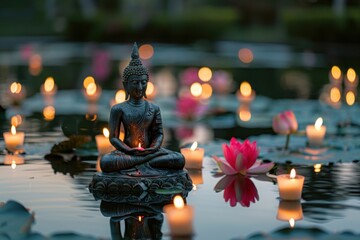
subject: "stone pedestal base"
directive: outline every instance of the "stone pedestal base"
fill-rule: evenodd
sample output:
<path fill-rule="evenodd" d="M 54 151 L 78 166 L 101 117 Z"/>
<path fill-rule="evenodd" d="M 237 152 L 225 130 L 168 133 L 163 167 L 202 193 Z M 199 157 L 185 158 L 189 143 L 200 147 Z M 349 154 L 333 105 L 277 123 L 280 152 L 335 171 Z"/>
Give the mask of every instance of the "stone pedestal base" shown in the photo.
<path fill-rule="evenodd" d="M 157 203 L 171 200 L 171 197 L 175 194 L 179 194 L 186 198 L 188 192 L 192 190 L 192 182 L 186 170 L 182 170 L 174 171 L 164 170 L 164 174 L 150 177 L 148 176 L 130 176 L 126 174 L 116 173 L 96 173 L 93 177 L 93 179 L 89 186 L 89 190 L 94 196 L 98 201 L 98 199 L 110 202 L 126 203 L 135 203 L 140 201 L 147 203 Z M 168 200 L 166 196 L 168 196 Z"/>

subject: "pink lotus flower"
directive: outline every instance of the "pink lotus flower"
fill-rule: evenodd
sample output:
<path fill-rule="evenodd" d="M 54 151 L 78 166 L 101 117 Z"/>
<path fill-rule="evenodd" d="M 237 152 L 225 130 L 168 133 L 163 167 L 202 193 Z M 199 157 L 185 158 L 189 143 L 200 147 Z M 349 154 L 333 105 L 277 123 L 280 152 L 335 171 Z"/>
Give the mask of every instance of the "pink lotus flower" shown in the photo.
<path fill-rule="evenodd" d="M 230 141 L 230 146 L 223 144 L 222 146 L 225 159 L 214 156 L 213 157 L 224 174 L 229 175 L 239 174 L 246 175 L 247 173 L 254 174 L 265 173 L 269 171 L 274 165 L 274 163 L 270 163 L 262 164 L 262 161 L 257 159 L 259 152 L 255 141 L 251 144 L 249 140 L 246 140 L 242 143 L 238 141 L 233 137 Z"/>
<path fill-rule="evenodd" d="M 251 180 L 251 179 L 245 176 L 239 175 L 234 175 L 230 176 L 226 176 L 221 179 L 216 185 L 214 189 L 217 192 L 224 190 L 224 195 L 225 202 L 229 202 L 231 207 L 235 207 L 238 202 L 244 207 L 249 207 L 251 202 L 254 203 L 259 200 L 259 197 L 257 189 L 255 185 Z"/>
<path fill-rule="evenodd" d="M 200 78 L 198 76 L 198 68 L 186 68 L 180 75 L 180 80 L 183 85 L 189 86 L 194 83 L 197 82 L 201 82 Z"/>
<path fill-rule="evenodd" d="M 272 126 L 274 131 L 279 134 L 286 134 L 284 135 L 290 134 L 296 132 L 298 128 L 298 124 L 295 116 L 293 112 L 291 111 L 285 111 L 280 113 L 273 118 L 273 121 Z"/>
<path fill-rule="evenodd" d="M 189 95 L 183 95 L 177 100 L 176 107 L 176 112 L 179 117 L 190 120 L 190 119 L 194 119 L 200 117 L 205 113 L 206 109 L 207 108 L 203 105 L 202 105 L 200 101 Z"/>
<path fill-rule="evenodd" d="M 290 139 L 290 134 L 296 132 L 298 128 L 298 124 L 295 116 L 293 112 L 291 111 L 285 111 L 280 113 L 273 118 L 273 122 L 272 125 L 274 132 L 278 133 L 279 134 L 283 134 L 287 135 L 284 149 L 287 150 L 288 148 L 289 143 Z"/>

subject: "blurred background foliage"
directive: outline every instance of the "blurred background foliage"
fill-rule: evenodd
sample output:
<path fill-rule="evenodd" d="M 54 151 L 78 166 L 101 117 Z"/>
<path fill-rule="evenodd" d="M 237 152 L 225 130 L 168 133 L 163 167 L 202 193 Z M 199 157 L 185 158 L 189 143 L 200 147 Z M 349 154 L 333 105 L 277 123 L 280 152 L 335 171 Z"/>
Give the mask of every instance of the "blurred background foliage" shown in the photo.
<path fill-rule="evenodd" d="M 295 1 L 275 0 L 258 0 L 254 1 L 236 0 L 200 0 L 196 1 L 184 0 L 57 0 L 35 0 L 31 1 L 2 1 L 0 11 L 0 50 L 7 50 L 28 42 L 46 42 L 57 41 L 100 44 L 109 43 L 130 43 L 136 41 L 143 43 L 169 43 L 189 45 L 212 51 L 216 42 L 223 41 L 242 43 L 267 43 L 282 44 L 290 47 L 292 52 L 299 53 L 304 59 L 305 65 L 300 66 L 295 64 L 284 67 L 273 67 L 266 64 L 258 63 L 244 64 L 239 63 L 238 67 L 230 66 L 224 68 L 232 73 L 236 82 L 249 80 L 258 93 L 273 97 L 293 97 L 302 95 L 294 92 L 304 87 L 312 87 L 307 97 L 314 98 L 318 97 L 319 90 L 328 80 L 328 72 L 332 65 L 337 64 L 345 71 L 349 66 L 359 70 L 360 34 L 360 0 L 299 0 Z M 81 86 L 81 81 L 73 81 L 83 76 L 86 69 L 83 64 L 91 64 L 89 60 L 72 58 L 66 61 L 66 71 L 61 64 L 48 64 L 38 76 L 28 75 L 28 66 L 24 64 L 8 69 L 2 65 L 2 76 L 15 75 L 18 80 L 33 86 L 36 92 L 45 78 L 51 75 L 60 80 L 59 88 L 68 89 Z M 301 80 L 312 83 L 294 88 L 283 85 L 286 77 L 298 72 L 306 73 Z M 114 62 L 110 65 L 111 71 L 107 79 L 102 83 L 105 88 L 114 88 L 118 86 L 119 68 Z M 266 52 L 269 63 L 276 57 Z M 324 60 L 314 59 L 317 53 L 322 54 Z"/>

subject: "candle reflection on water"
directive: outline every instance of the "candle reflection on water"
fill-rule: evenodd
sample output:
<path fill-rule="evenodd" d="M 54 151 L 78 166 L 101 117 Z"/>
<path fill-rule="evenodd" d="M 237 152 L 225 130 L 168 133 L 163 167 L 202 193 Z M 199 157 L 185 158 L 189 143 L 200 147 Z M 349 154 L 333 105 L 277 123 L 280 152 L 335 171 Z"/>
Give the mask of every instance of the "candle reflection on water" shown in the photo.
<path fill-rule="evenodd" d="M 301 201 L 292 201 L 280 200 L 279 204 L 276 218 L 281 221 L 285 221 L 289 222 L 291 228 L 295 226 L 295 221 L 298 221 L 303 219 L 303 215 L 302 206 L 300 202 Z"/>

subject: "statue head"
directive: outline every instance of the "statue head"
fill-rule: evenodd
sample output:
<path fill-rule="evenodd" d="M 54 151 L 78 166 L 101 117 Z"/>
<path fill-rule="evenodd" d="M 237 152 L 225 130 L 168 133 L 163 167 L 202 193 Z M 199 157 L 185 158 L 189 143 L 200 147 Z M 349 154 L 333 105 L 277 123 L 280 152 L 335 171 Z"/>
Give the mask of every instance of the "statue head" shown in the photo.
<path fill-rule="evenodd" d="M 149 79 L 149 76 L 148 71 L 142 64 L 141 60 L 139 59 L 139 55 L 138 48 L 136 42 L 135 42 L 133 46 L 131 57 L 131 60 L 128 66 L 124 69 L 123 76 L 123 83 L 126 93 L 126 99 L 128 99 L 129 95 L 128 82 L 130 78 L 134 78 L 131 76 L 136 76 L 140 77 L 145 75 L 146 77 L 146 81 L 150 80 Z M 146 87 L 143 94 L 146 99 Z"/>

